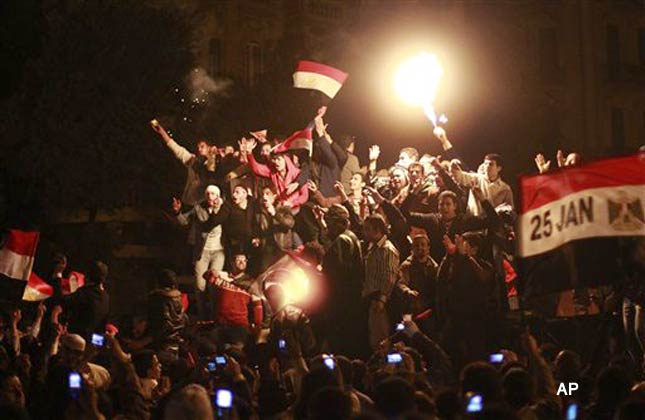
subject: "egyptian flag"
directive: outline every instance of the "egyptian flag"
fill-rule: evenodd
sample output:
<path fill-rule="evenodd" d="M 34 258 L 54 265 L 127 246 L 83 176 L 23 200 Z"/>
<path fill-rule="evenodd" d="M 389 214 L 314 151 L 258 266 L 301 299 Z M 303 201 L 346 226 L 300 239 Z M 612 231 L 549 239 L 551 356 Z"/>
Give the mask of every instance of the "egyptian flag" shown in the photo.
<path fill-rule="evenodd" d="M 80 272 L 75 271 L 71 271 L 67 278 L 61 278 L 61 291 L 63 295 L 68 295 L 76 292 L 77 290 L 85 285 L 85 274 Z"/>
<path fill-rule="evenodd" d="M 299 88 L 319 90 L 330 98 L 334 98 L 347 78 L 348 74 L 329 66 L 315 62 L 303 60 L 299 62 L 293 75 L 294 87 Z"/>
<path fill-rule="evenodd" d="M 23 295 L 23 300 L 28 301 L 41 301 L 53 296 L 53 287 L 39 277 L 36 273 L 32 272 Z M 64 296 L 72 294 L 85 285 L 85 276 L 83 272 L 71 271 L 67 278 L 61 278 L 60 283 L 61 291 Z"/>
<path fill-rule="evenodd" d="M 276 146 L 272 149 L 272 153 L 283 153 L 288 151 L 297 150 L 306 150 L 309 154 L 311 156 L 313 148 L 312 129 L 309 125 L 308 127 L 302 130 L 294 132 L 292 135 Z"/>
<path fill-rule="evenodd" d="M 35 273 L 33 271 L 30 276 L 22 296 L 22 300 L 27 301 L 41 301 L 46 299 L 52 296 L 54 292 L 52 286 L 47 283 Z"/>
<path fill-rule="evenodd" d="M 34 262 L 34 258 L 39 238 L 39 232 L 14 229 L 10 229 L 0 249 L 0 298 L 7 301 L 16 302 L 22 299 L 23 294 L 31 275 Z"/>
<path fill-rule="evenodd" d="M 520 261 L 520 294 L 525 298 L 560 291 L 620 282 L 626 274 L 624 268 L 629 266 L 637 240 L 645 235 L 645 221 L 643 205 L 645 201 L 645 154 L 611 158 L 544 174 L 522 177 L 520 181 L 521 197 L 521 213 L 518 220 L 518 242 Z"/>
<path fill-rule="evenodd" d="M 263 143 L 267 141 L 267 129 L 263 129 L 265 130 L 253 131 L 255 132 L 249 132 L 255 139 Z"/>

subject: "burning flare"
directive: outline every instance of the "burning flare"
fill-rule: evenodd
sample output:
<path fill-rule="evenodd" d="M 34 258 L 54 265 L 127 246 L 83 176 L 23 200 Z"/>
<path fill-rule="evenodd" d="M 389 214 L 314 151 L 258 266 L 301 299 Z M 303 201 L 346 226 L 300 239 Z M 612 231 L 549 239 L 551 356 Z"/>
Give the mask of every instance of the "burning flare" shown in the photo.
<path fill-rule="evenodd" d="M 394 77 L 394 87 L 403 100 L 409 104 L 423 108 L 425 114 L 435 127 L 439 123 L 444 123 L 448 120 L 443 114 L 437 118 L 433 104 L 443 73 L 443 69 L 435 55 L 423 52 L 404 61 L 397 70 Z"/>

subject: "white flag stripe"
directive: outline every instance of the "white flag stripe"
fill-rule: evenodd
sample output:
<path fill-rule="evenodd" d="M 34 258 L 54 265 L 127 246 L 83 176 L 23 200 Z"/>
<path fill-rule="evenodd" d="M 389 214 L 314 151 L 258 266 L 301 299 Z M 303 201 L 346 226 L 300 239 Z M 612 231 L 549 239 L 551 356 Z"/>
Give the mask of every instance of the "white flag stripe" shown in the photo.
<path fill-rule="evenodd" d="M 13 279 L 27 281 L 31 272 L 34 261 L 34 256 L 28 256 L 16 253 L 9 249 L 3 247 L 0 251 L 0 274 L 3 274 Z"/>
<path fill-rule="evenodd" d="M 554 249 L 570 241 L 595 237 L 645 236 L 645 223 L 641 220 L 643 216 L 643 203 L 645 203 L 645 185 L 629 186 L 595 188 L 579 191 L 566 196 L 523 214 L 519 218 L 519 254 L 523 257 L 531 257 Z M 629 208 L 620 203 L 634 203 L 641 208 L 638 214 L 629 215 Z M 613 206 L 617 214 L 610 218 L 610 208 Z"/>
<path fill-rule="evenodd" d="M 338 92 L 343 85 L 336 80 L 323 74 L 311 72 L 297 71 L 293 74 L 294 86 L 298 88 L 316 89 L 321 91 L 331 98 L 333 98 Z"/>
<path fill-rule="evenodd" d="M 44 300 L 52 296 L 45 294 L 44 294 L 38 291 L 37 289 L 27 286 L 24 291 L 22 299 L 26 301 L 39 301 Z"/>

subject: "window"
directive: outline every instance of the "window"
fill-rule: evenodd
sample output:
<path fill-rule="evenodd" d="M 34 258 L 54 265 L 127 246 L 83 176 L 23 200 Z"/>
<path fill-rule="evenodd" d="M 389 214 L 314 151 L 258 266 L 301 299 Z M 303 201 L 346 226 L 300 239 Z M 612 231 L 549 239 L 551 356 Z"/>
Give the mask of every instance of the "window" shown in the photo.
<path fill-rule="evenodd" d="M 335 5 L 328 1 L 322 0 L 310 0 L 308 3 L 308 7 L 311 13 L 315 14 L 321 17 L 332 19 L 338 19 L 342 18 L 343 12 L 341 8 Z"/>
<path fill-rule="evenodd" d="M 210 73 L 214 76 L 218 75 L 222 71 L 221 60 L 221 41 L 218 39 L 211 39 L 209 45 L 209 49 L 211 64 Z"/>
<path fill-rule="evenodd" d="M 557 76 L 559 65 L 559 60 L 557 36 L 556 28 L 553 27 L 549 28 L 544 28 L 540 30 L 539 45 L 539 64 L 540 74 L 543 80 L 548 81 L 554 80 Z"/>
<path fill-rule="evenodd" d="M 625 145 L 624 120 L 624 114 L 622 108 L 611 108 L 611 140 L 612 148 L 616 151 L 622 151 Z"/>
<path fill-rule="evenodd" d="M 607 60 L 609 76 L 610 78 L 614 78 L 618 75 L 620 68 L 620 53 L 619 32 L 617 26 L 613 25 L 607 25 Z"/>
<path fill-rule="evenodd" d="M 258 81 L 260 75 L 262 71 L 261 52 L 260 46 L 257 42 L 247 43 L 246 50 L 245 64 L 246 66 L 246 81 L 248 86 L 254 86 Z"/>
<path fill-rule="evenodd" d="M 641 28 L 639 31 L 638 36 L 639 59 L 639 61 L 641 65 L 645 65 L 645 28 Z"/>

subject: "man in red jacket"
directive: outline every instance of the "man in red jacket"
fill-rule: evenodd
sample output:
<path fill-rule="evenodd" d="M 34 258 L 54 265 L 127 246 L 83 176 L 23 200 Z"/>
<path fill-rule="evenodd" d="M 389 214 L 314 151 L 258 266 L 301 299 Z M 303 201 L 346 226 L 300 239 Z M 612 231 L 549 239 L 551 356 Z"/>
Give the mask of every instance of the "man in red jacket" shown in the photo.
<path fill-rule="evenodd" d="M 215 309 L 215 320 L 219 326 L 217 334 L 227 341 L 232 344 L 243 344 L 246 340 L 251 327 L 257 327 L 262 324 L 263 316 L 262 302 L 261 298 L 251 291 L 255 281 L 246 272 L 248 260 L 246 255 L 242 253 L 235 253 L 233 263 L 233 271 L 229 273 L 222 271 L 210 270 L 205 273 L 204 277 L 214 290 Z M 253 325 L 249 319 L 249 312 L 253 313 Z"/>

